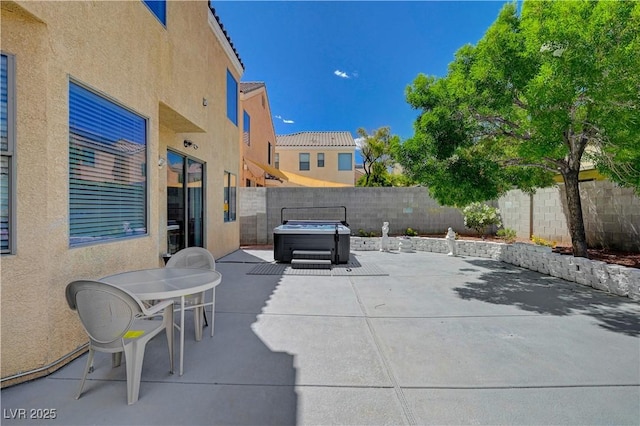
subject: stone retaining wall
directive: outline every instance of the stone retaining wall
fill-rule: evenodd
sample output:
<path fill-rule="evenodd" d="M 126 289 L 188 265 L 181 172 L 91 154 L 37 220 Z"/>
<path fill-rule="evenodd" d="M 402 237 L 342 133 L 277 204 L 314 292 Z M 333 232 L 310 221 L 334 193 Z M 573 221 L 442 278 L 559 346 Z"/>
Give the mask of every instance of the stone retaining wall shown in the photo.
<path fill-rule="evenodd" d="M 458 240 L 456 244 L 457 255 L 490 258 L 583 285 L 635 300 L 640 300 L 640 269 L 621 266 L 593 260 L 555 253 L 548 247 L 522 243 L 509 244 L 490 242 Z M 389 237 L 388 248 L 392 250 L 406 249 L 408 243 L 415 251 L 424 251 L 444 254 L 449 252 L 447 241 L 443 238 L 411 237 Z M 351 236 L 351 251 L 381 250 L 381 238 L 365 238 Z"/>

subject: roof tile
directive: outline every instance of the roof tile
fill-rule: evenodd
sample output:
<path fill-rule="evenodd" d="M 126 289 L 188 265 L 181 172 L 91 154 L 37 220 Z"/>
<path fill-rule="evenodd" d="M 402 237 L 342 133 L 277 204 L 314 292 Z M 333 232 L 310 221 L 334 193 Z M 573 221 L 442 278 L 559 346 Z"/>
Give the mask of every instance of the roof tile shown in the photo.
<path fill-rule="evenodd" d="M 296 146 L 317 147 L 336 146 L 355 147 L 356 145 L 353 137 L 351 133 L 347 131 L 320 131 L 316 132 L 300 132 L 287 135 L 276 135 L 276 146 Z"/>
<path fill-rule="evenodd" d="M 244 93 L 248 93 L 254 90 L 256 90 L 262 87 L 266 87 L 264 82 L 240 82 L 240 92 Z"/>
<path fill-rule="evenodd" d="M 220 18 L 211 3 L 209 1 L 209 8 L 225 36 L 237 58 L 243 70 L 246 68 L 237 50 L 232 41 L 230 36 L 227 32 L 222 23 Z"/>

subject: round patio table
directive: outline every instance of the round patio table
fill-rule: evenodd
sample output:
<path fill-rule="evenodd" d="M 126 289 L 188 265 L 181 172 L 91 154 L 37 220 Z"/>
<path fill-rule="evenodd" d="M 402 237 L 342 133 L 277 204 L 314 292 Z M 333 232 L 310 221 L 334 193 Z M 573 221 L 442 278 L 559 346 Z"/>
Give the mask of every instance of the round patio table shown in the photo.
<path fill-rule="evenodd" d="M 141 300 L 163 300 L 180 298 L 180 365 L 179 374 L 183 376 L 184 330 L 184 310 L 200 307 L 211 306 L 212 313 L 211 318 L 211 337 L 214 331 L 215 287 L 221 282 L 222 276 L 219 272 L 207 269 L 187 268 L 154 268 L 125 272 L 103 277 L 100 281 L 115 285 L 132 293 Z M 185 309 L 185 296 L 203 292 L 212 289 L 212 301 L 197 305 L 191 305 Z"/>

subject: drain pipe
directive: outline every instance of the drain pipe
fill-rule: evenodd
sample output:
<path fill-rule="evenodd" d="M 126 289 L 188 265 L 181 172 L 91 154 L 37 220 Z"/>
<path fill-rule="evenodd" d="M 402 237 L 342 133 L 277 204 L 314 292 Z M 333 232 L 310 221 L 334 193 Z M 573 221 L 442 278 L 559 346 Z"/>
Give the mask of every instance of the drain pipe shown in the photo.
<path fill-rule="evenodd" d="M 36 374 L 41 372 L 46 371 L 55 366 L 64 362 L 70 358 L 74 357 L 77 353 L 85 351 L 88 347 L 90 343 L 85 343 L 70 353 L 65 355 L 57 360 L 53 362 L 42 367 L 24 372 L 19 373 L 11 376 L 5 377 L 0 379 L 0 383 L 4 383 L 12 380 L 19 379 L 23 377 Z"/>

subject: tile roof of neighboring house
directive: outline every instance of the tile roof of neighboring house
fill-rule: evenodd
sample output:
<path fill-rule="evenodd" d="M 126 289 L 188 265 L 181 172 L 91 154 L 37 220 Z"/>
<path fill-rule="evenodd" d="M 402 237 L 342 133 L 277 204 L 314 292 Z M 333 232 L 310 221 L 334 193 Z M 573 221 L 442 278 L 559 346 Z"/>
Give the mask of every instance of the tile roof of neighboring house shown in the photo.
<path fill-rule="evenodd" d="M 355 141 L 351 133 L 347 131 L 326 131 L 322 132 L 302 132 L 286 135 L 277 135 L 276 138 L 277 139 L 276 146 L 288 146 L 293 147 L 297 146 L 306 147 L 322 147 L 333 146 L 356 147 Z"/>
<path fill-rule="evenodd" d="M 262 87 L 266 87 L 264 82 L 240 82 L 240 92 L 244 93 L 248 93 L 254 90 L 256 90 Z"/>
<path fill-rule="evenodd" d="M 210 9 L 218 24 L 228 41 L 239 62 L 243 69 L 245 69 L 245 66 L 241 59 L 239 54 L 225 28 L 216 12 L 214 7 L 209 2 L 209 9 Z"/>

